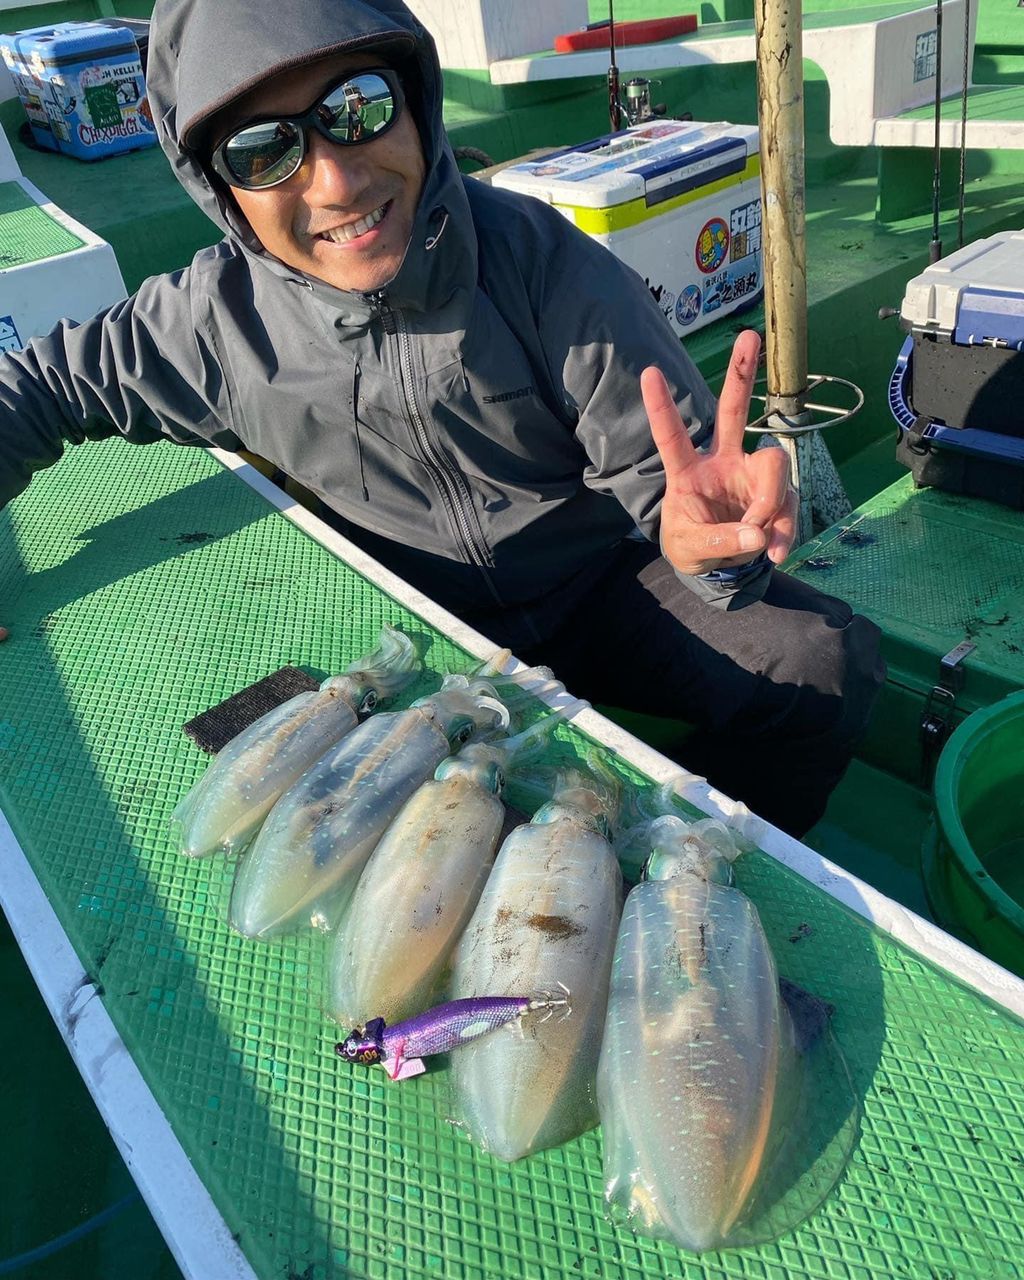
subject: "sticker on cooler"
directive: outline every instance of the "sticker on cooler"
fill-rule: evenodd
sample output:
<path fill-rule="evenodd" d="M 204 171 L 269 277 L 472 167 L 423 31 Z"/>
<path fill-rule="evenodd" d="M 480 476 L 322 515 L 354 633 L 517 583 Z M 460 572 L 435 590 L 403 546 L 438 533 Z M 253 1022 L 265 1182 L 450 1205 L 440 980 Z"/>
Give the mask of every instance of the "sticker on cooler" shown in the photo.
<path fill-rule="evenodd" d="M 96 65 L 83 68 L 78 78 L 83 101 L 78 105 L 82 117 L 77 129 L 79 141 L 86 147 L 105 143 L 116 137 L 140 136 L 153 131 L 152 119 L 147 100 L 142 94 L 140 62 L 134 60 L 119 64 Z"/>
<path fill-rule="evenodd" d="M 729 247 L 730 233 L 725 221 L 720 217 L 713 217 L 706 222 L 698 235 L 695 247 L 695 262 L 700 271 L 705 274 L 712 274 L 719 268 L 726 257 Z"/>
<path fill-rule="evenodd" d="M 725 270 L 714 276 L 706 282 L 703 299 L 703 314 L 709 314 L 749 296 L 756 294 L 761 287 L 760 272 L 755 268 L 741 271 Z"/>
<path fill-rule="evenodd" d="M 645 276 L 644 281 L 655 302 L 667 319 L 671 319 L 676 295 L 662 283 L 655 283 L 649 276 Z"/>
<path fill-rule="evenodd" d="M 693 284 L 689 284 L 681 291 L 675 305 L 675 319 L 682 326 L 689 326 L 701 315 L 702 305 L 702 294 L 700 288 Z"/>
<path fill-rule="evenodd" d="M 730 213 L 730 261 L 733 262 L 760 251 L 762 242 L 762 209 L 760 199 L 756 199 L 732 209 Z"/>

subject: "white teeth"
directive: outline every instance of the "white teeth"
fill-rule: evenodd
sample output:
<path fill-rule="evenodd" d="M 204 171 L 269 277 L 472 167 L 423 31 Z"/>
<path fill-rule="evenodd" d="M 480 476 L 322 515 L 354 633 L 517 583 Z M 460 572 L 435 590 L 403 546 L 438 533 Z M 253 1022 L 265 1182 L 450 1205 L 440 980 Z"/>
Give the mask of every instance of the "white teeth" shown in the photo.
<path fill-rule="evenodd" d="M 324 237 L 329 239 L 336 243 L 344 243 L 365 234 L 383 219 L 386 206 L 381 206 L 356 222 L 337 227 L 323 233 Z"/>

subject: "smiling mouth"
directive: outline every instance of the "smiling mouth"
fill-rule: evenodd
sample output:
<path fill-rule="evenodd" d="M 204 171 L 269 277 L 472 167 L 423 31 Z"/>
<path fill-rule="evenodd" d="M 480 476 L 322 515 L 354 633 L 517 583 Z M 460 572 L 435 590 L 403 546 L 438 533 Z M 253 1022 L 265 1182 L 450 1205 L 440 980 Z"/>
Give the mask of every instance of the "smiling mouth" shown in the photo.
<path fill-rule="evenodd" d="M 337 227 L 321 233 L 317 238 L 329 241 L 334 244 L 345 245 L 365 235 L 381 223 L 389 211 L 393 201 L 389 200 L 382 205 L 357 221 Z"/>

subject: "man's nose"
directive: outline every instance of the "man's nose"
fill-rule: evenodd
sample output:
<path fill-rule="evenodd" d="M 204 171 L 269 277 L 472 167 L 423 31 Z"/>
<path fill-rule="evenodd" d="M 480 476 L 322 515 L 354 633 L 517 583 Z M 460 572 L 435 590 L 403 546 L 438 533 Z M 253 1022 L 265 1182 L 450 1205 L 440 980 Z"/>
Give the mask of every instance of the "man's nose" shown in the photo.
<path fill-rule="evenodd" d="M 307 174 L 306 198 L 320 205 L 351 203 L 363 193 L 371 182 L 371 166 L 365 153 L 369 148 L 356 146 L 347 147 L 331 142 L 315 131 L 309 131 L 305 163 Z"/>

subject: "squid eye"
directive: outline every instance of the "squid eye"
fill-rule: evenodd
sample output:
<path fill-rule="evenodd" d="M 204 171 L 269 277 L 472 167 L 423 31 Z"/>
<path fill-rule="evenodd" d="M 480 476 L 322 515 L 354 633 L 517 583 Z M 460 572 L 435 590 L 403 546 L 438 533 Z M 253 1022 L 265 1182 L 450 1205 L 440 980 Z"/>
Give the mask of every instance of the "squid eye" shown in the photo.
<path fill-rule="evenodd" d="M 473 732 L 472 727 L 467 725 L 458 730 L 456 736 L 456 741 L 460 744 L 465 744 L 470 738 Z"/>

